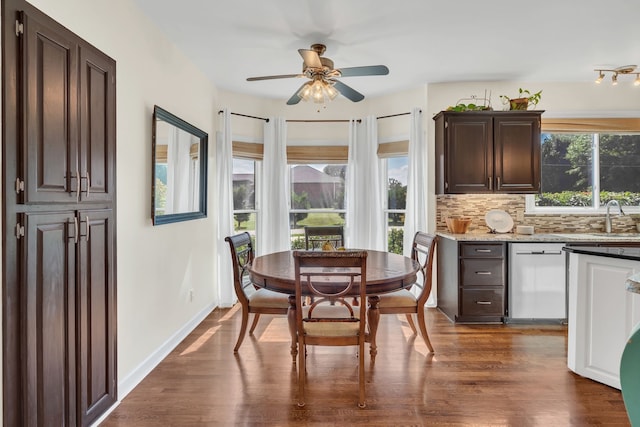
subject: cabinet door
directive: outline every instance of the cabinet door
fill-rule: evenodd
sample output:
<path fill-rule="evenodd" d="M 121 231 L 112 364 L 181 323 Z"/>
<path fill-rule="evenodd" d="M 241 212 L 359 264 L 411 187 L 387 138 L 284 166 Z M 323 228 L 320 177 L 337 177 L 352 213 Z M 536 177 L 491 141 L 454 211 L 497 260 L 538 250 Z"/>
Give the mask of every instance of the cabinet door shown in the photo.
<path fill-rule="evenodd" d="M 82 425 L 89 425 L 102 413 L 116 402 L 116 338 L 115 275 L 114 258 L 115 248 L 113 211 L 109 209 L 78 212 L 80 230 L 78 264 L 78 297 L 77 301 L 78 325 L 78 410 Z"/>
<path fill-rule="evenodd" d="M 91 46 L 82 44 L 80 48 L 80 127 L 79 173 L 81 177 L 80 202 L 100 202 L 113 200 L 115 183 L 114 176 L 116 132 L 115 119 L 115 62 L 111 59 Z"/>
<path fill-rule="evenodd" d="M 76 425 L 76 348 L 75 323 L 76 289 L 75 252 L 78 229 L 73 211 L 56 213 L 29 213 L 21 215 L 26 233 L 20 241 L 22 245 L 20 263 L 24 272 L 22 301 L 23 309 L 23 334 L 22 338 L 24 387 L 22 407 L 24 425 L 29 426 L 43 425 L 70 426 Z"/>
<path fill-rule="evenodd" d="M 445 119 L 446 133 L 445 157 L 446 161 L 445 188 L 445 193 L 478 193 L 491 192 L 493 188 L 493 150 L 492 137 L 493 133 L 491 116 L 470 114 L 462 116 L 450 116 Z"/>
<path fill-rule="evenodd" d="M 31 14 L 23 13 L 21 18 L 24 26 L 24 32 L 21 37 L 22 47 L 22 96 L 24 100 L 23 125 L 24 132 L 18 178 L 25 182 L 22 202 L 27 203 L 58 202 L 75 202 L 78 196 L 79 181 L 77 172 L 79 167 L 77 160 L 77 117 L 78 113 L 77 96 L 78 55 L 77 44 L 65 31 Z"/>
<path fill-rule="evenodd" d="M 540 151 L 541 147 L 540 134 L 540 113 L 524 114 L 498 116 L 494 118 L 495 189 L 494 190 L 505 193 L 537 193 L 540 189 Z"/>

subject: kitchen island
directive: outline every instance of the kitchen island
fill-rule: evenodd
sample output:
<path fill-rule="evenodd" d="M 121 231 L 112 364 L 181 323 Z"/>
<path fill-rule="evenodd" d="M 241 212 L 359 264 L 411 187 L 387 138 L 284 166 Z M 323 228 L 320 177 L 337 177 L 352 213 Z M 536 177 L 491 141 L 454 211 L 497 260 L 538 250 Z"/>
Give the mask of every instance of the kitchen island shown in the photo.
<path fill-rule="evenodd" d="M 626 288 L 627 280 L 635 274 L 640 273 L 640 247 L 627 247 L 578 246 L 564 248 L 569 254 L 568 279 L 568 367 L 577 374 L 620 389 L 620 360 L 628 338 L 633 329 L 640 321 L 640 294 L 628 292 Z"/>

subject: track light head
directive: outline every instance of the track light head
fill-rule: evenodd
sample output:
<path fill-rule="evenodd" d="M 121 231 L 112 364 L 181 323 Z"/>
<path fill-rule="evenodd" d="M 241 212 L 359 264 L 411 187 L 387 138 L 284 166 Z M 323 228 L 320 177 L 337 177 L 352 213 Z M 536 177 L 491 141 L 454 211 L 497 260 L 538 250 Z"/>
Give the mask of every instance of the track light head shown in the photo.
<path fill-rule="evenodd" d="M 618 84 L 617 77 L 617 73 L 614 73 L 612 76 L 612 85 L 614 85 L 614 86 Z"/>
<path fill-rule="evenodd" d="M 597 79 L 595 81 L 596 84 L 600 84 L 604 78 L 604 73 L 602 71 L 598 70 L 595 71 L 599 71 L 599 75 Z"/>

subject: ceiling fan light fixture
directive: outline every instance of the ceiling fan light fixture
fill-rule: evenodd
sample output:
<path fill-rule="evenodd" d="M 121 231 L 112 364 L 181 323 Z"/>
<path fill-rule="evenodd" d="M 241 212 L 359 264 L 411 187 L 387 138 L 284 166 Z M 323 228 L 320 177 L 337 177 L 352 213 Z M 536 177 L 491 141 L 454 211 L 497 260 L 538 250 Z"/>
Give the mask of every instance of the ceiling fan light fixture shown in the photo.
<path fill-rule="evenodd" d="M 319 104 L 335 99 L 339 92 L 328 82 L 321 79 L 316 79 L 311 82 L 309 82 L 302 87 L 298 93 L 301 99 L 308 102 L 309 101 Z"/>

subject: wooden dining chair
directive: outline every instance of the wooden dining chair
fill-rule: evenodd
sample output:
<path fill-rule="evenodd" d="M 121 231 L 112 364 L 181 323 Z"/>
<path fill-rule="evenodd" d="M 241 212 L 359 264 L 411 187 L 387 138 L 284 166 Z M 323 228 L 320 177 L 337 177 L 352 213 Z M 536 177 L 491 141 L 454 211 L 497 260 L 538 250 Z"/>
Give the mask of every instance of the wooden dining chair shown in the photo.
<path fill-rule="evenodd" d="M 243 341 L 247 327 L 249 313 L 254 313 L 254 318 L 249 333 L 253 334 L 261 314 L 287 315 L 289 306 L 288 295 L 259 288 L 250 281 L 248 274 L 248 267 L 252 262 L 255 256 L 251 239 L 248 231 L 224 238 L 229 244 L 233 266 L 234 280 L 234 289 L 237 297 L 242 307 L 242 320 L 240 332 L 233 352 L 236 353 Z"/>
<path fill-rule="evenodd" d="M 366 303 L 355 307 L 344 298 L 349 294 L 357 293 L 363 301 L 366 297 L 366 269 L 367 251 L 293 251 L 295 266 L 295 308 L 298 348 L 298 406 L 303 407 L 305 403 L 306 367 L 306 345 L 333 346 L 358 346 L 358 364 L 359 391 L 358 406 L 362 408 L 366 407 L 365 398 L 365 371 Z M 314 295 L 313 303 L 303 306 L 304 297 L 308 295 Z"/>
<path fill-rule="evenodd" d="M 425 320 L 425 304 L 431 292 L 432 286 L 432 273 L 433 261 L 437 239 L 436 235 L 418 232 L 414 235 L 411 257 L 420 264 L 417 282 L 409 289 L 405 289 L 385 294 L 379 294 L 379 314 L 405 314 L 408 322 L 414 334 L 418 334 L 413 318 L 413 314 L 417 314 L 417 320 L 420 331 L 424 341 L 430 352 L 435 352 L 428 336 Z M 416 287 L 421 290 L 415 294 L 412 291 Z"/>
<path fill-rule="evenodd" d="M 343 226 L 304 226 L 305 234 L 305 246 L 306 250 L 321 250 L 325 242 L 329 242 L 335 250 L 340 247 L 344 247 L 344 230 Z"/>

